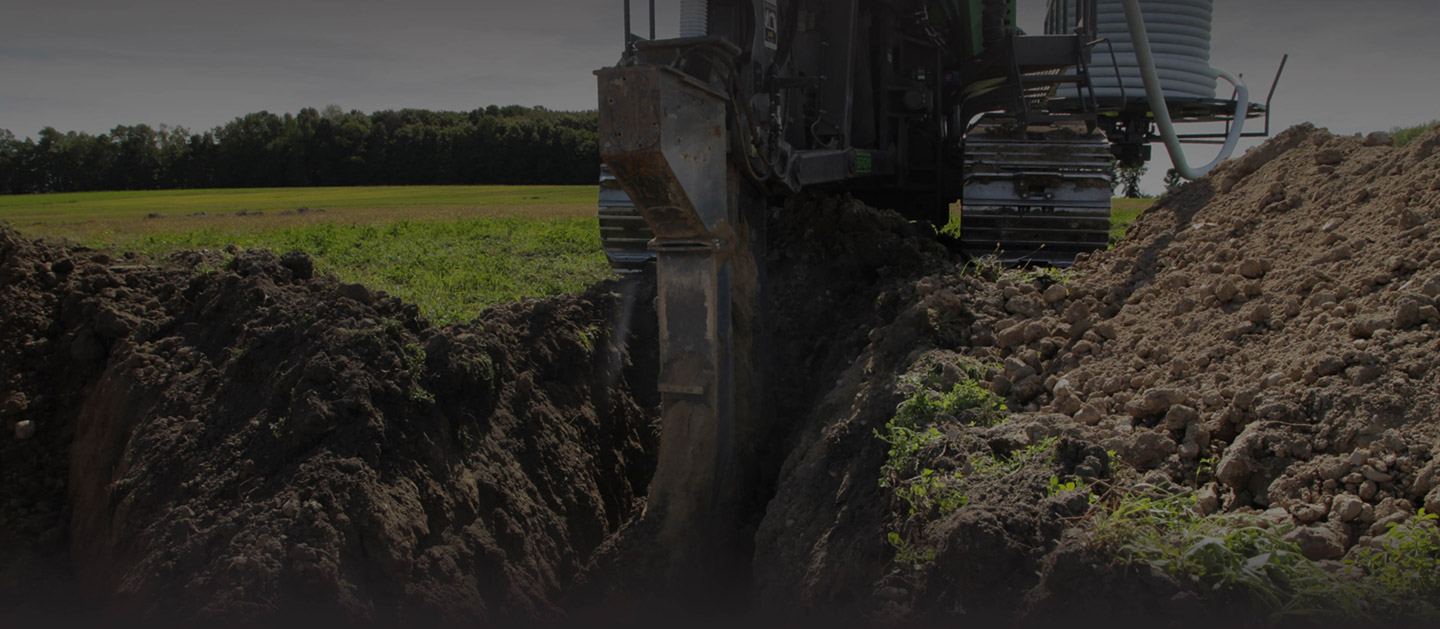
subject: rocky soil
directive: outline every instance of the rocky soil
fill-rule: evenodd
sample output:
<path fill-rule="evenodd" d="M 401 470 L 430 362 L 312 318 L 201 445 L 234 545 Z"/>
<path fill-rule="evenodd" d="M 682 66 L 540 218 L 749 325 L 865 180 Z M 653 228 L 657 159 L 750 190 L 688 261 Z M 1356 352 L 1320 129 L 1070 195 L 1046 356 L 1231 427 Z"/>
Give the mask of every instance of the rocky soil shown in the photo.
<path fill-rule="evenodd" d="M 775 613 L 899 621 L 1070 622 L 1080 619 L 1216 619 L 1239 612 L 1148 566 L 1118 566 L 1083 535 L 1094 509 L 1076 492 L 1049 489 L 1050 477 L 1076 478 L 1116 493 L 1139 484 L 1196 487 L 1203 512 L 1263 513 L 1313 560 L 1339 560 L 1422 509 L 1440 509 L 1440 245 L 1440 134 L 1432 133 L 1399 150 L 1379 138 L 1349 138 L 1301 125 L 1160 201 L 1138 221 L 1122 244 L 1063 273 L 1015 273 L 972 263 L 899 283 L 879 298 L 868 345 L 810 415 L 806 437 L 790 457 L 757 539 L 756 568 L 760 596 Z M 904 399 L 929 386 L 932 396 L 966 379 L 965 369 L 979 365 L 979 379 L 1018 412 L 998 427 L 971 426 L 962 418 L 941 417 L 942 438 L 919 454 L 923 467 L 966 474 L 965 505 L 942 517 L 906 517 L 906 503 L 877 484 L 890 446 L 876 437 Z M 1058 455 L 995 478 L 976 471 L 980 460 L 1013 458 L 1053 437 Z M 892 531 L 908 546 L 934 552 L 919 570 L 902 567 Z M 878 306 L 903 303 L 893 315 Z"/>
<path fill-rule="evenodd" d="M 1111 498 L 1144 486 L 1193 491 L 1199 511 L 1262 516 L 1311 559 L 1332 564 L 1383 541 L 1388 526 L 1440 503 L 1440 132 L 1395 149 L 1382 138 L 1349 138 L 1301 125 L 1165 198 L 1139 220 L 1122 243 L 1063 272 L 1011 270 L 964 258 L 898 216 L 835 197 L 805 196 L 772 213 L 768 263 L 775 434 L 754 508 L 751 577 L 721 602 L 731 620 L 936 623 L 1217 622 L 1256 619 L 1245 600 L 1214 595 L 1157 567 L 1123 561 L 1095 539 L 1096 493 Z M 398 300 L 317 277 L 303 255 L 188 253 L 162 266 L 39 243 L 0 230 L 0 475 L 0 606 L 16 617 L 85 613 L 131 621 L 267 621 L 314 618 L 368 623 L 647 620 L 646 605 L 667 595 L 632 559 L 652 533 L 635 524 L 654 463 L 654 319 L 647 287 L 607 283 L 583 294 L 495 309 L 470 325 L 434 329 Z M 1009 419 L 990 425 L 970 412 L 934 415 L 935 436 L 913 453 L 913 469 L 896 470 L 887 425 L 907 406 L 968 384 L 1003 397 Z M 893 480 L 925 468 L 964 499 L 915 509 Z"/>

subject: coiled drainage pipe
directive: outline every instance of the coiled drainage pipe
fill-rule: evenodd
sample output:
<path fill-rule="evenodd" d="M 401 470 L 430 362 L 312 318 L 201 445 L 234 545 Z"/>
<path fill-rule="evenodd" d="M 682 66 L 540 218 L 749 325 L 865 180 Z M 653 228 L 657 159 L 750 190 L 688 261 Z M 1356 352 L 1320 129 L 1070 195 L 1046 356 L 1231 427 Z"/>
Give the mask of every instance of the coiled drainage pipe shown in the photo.
<path fill-rule="evenodd" d="M 681 5 L 680 20 L 680 37 L 701 37 L 708 34 L 708 0 L 683 0 Z"/>
<path fill-rule="evenodd" d="M 1151 110 L 1176 170 L 1181 176 L 1192 180 L 1205 176 L 1218 164 L 1232 155 L 1243 132 L 1244 123 L 1249 107 L 1248 87 L 1240 80 L 1226 72 L 1212 69 L 1215 75 L 1231 83 L 1236 89 L 1236 103 L 1235 117 L 1224 144 L 1215 160 L 1204 166 L 1196 168 L 1190 166 L 1185 156 L 1169 112 L 1161 78 L 1157 69 L 1144 17 L 1139 0 L 1121 0 L 1133 45 L 1140 75 L 1143 81 Z M 1210 5 L 1209 0 L 1170 0 L 1160 3 L 1170 7 L 1174 5 L 1201 4 Z M 1208 31 L 1206 35 L 1208 46 Z"/>
<path fill-rule="evenodd" d="M 1211 0 L 1143 0 L 1145 29 L 1165 96 L 1171 100 L 1207 100 L 1215 98 L 1217 79 L 1210 63 L 1213 4 Z M 1095 94 L 1102 98 L 1118 98 L 1127 92 L 1133 94 L 1143 91 L 1143 81 L 1122 0 L 1100 0 L 1097 4 L 1096 29 L 1099 36 L 1112 42 L 1118 69 L 1118 75 L 1111 64 L 1101 61 L 1091 71 Z"/>

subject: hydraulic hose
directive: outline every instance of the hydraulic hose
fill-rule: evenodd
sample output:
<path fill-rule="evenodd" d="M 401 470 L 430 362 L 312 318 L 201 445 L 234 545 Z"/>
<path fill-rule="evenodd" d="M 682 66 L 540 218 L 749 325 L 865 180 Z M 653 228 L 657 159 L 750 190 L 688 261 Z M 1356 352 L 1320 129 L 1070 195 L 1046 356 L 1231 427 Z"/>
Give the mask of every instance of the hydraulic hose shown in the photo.
<path fill-rule="evenodd" d="M 1222 161 L 1229 158 L 1233 153 L 1243 132 L 1244 123 L 1249 109 L 1249 98 L 1248 87 L 1240 80 L 1224 71 L 1216 70 L 1217 75 L 1235 86 L 1237 104 L 1233 123 L 1219 154 L 1214 161 L 1202 167 L 1194 168 L 1189 165 L 1172 121 L 1156 66 L 1139 0 L 1121 0 L 1139 68 L 1151 109 L 1176 171 L 1184 178 L 1193 180 L 1203 177 Z"/>

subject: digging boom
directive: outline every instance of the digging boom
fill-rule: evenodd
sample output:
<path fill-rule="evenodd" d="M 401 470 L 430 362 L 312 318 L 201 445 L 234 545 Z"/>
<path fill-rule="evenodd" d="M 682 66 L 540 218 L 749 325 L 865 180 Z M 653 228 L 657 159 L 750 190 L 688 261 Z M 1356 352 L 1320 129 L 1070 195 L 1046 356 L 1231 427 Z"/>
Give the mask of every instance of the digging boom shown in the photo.
<path fill-rule="evenodd" d="M 764 218 L 787 196 L 809 188 L 837 192 L 939 227 L 951 221 L 952 207 L 963 198 L 962 246 L 971 257 L 994 255 L 1007 263 L 1069 266 L 1077 255 L 1107 246 L 1112 157 L 1127 165 L 1144 162 L 1151 141 L 1179 142 L 1169 122 L 1227 122 L 1227 146 L 1232 148 L 1246 118 L 1264 115 L 1267 107 L 1214 98 L 1217 72 L 1208 66 L 1211 0 L 1058 0 L 1050 2 L 1044 34 L 1027 35 L 1016 26 L 1018 0 L 682 0 L 680 37 L 655 39 L 654 3 L 650 2 L 650 38 L 632 35 L 632 4 L 625 0 L 626 48 L 619 64 L 599 71 L 600 153 L 613 175 L 602 189 L 602 239 L 617 271 L 635 272 L 654 259 L 658 285 L 662 410 L 660 458 L 645 516 L 658 530 L 658 547 L 675 573 L 710 570 L 742 547 L 746 502 L 765 495 L 752 453 L 774 426 L 764 413 L 761 366 Z"/>

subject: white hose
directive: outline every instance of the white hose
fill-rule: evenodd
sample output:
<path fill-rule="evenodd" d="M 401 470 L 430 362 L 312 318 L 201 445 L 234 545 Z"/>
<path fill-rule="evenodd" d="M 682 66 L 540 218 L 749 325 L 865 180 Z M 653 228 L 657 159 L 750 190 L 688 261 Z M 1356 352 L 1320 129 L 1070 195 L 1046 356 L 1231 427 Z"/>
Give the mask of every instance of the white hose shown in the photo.
<path fill-rule="evenodd" d="M 708 0 L 682 0 L 680 14 L 680 37 L 702 37 L 708 35 Z"/>
<path fill-rule="evenodd" d="M 1248 87 L 1240 80 L 1224 71 L 1215 70 L 1217 75 L 1234 85 L 1237 93 L 1235 118 L 1219 154 L 1214 161 L 1200 168 L 1192 168 L 1185 156 L 1171 118 L 1147 32 L 1146 23 L 1138 0 L 1121 0 L 1124 10 L 1141 76 L 1143 80 L 1150 107 L 1177 172 L 1186 179 L 1197 179 L 1206 175 L 1218 164 L 1232 155 L 1243 132 L 1243 127 L 1249 107 Z"/>

